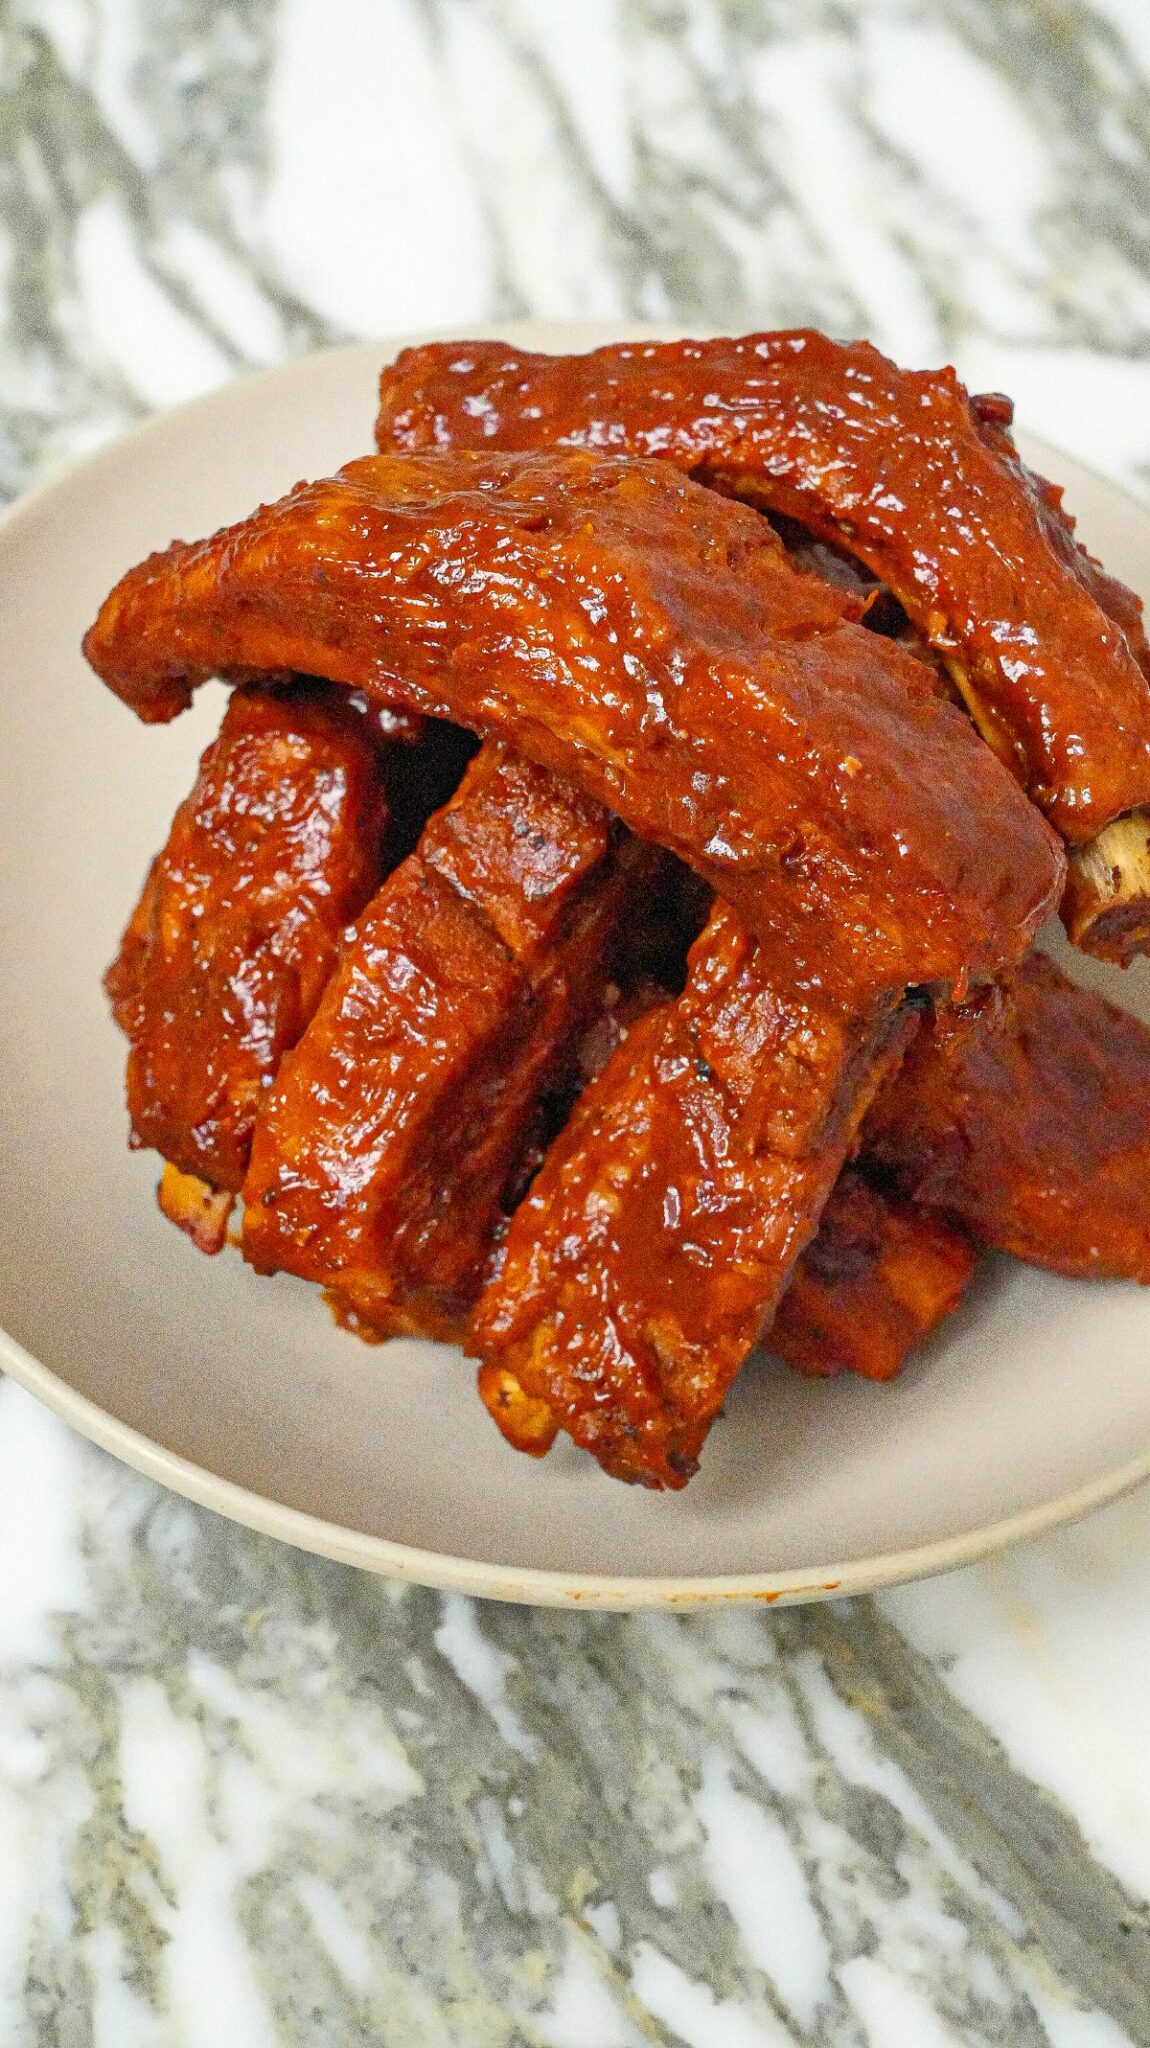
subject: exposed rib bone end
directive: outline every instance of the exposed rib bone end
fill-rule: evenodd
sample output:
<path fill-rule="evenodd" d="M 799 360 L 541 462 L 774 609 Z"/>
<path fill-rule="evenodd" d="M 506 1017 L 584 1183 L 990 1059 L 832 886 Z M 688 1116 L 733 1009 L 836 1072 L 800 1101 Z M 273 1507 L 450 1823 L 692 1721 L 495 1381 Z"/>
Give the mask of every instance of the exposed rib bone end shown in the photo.
<path fill-rule="evenodd" d="M 1150 810 L 1139 808 L 1113 821 L 1082 846 L 1071 849 L 1066 890 L 1062 907 L 1063 922 L 1073 944 L 1091 954 L 1127 967 L 1138 954 L 1150 951 Z"/>
<path fill-rule="evenodd" d="M 158 1205 L 165 1216 L 190 1237 L 199 1250 L 209 1256 L 217 1255 L 226 1244 L 228 1223 L 235 1201 L 235 1195 L 227 1190 L 220 1190 L 198 1177 L 184 1173 L 168 1161 L 164 1166 L 157 1192 Z"/>
<path fill-rule="evenodd" d="M 478 1384 L 480 1397 L 505 1437 L 516 1449 L 537 1458 L 545 1455 L 559 1431 L 560 1420 L 548 1403 L 529 1394 L 511 1369 L 497 1362 L 488 1361 L 479 1365 Z"/>

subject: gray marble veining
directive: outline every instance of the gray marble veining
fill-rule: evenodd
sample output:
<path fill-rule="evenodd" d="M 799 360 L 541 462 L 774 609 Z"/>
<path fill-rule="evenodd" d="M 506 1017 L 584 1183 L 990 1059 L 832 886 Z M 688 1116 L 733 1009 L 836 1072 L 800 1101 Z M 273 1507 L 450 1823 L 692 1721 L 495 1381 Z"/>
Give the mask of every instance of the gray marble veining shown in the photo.
<path fill-rule="evenodd" d="M 858 2044 L 938 2023 L 969 2044 L 1044 2044 L 1048 2016 L 1083 2006 L 1111 2014 L 1134 2043 L 1150 2040 L 1150 1924 L 1090 1857 L 1072 1821 L 1019 1775 L 877 1610 L 864 1603 L 776 1614 L 736 1609 L 693 1618 L 538 1614 L 401 1589 L 304 1557 L 186 1507 L 78 1445 L 68 1455 L 84 1586 L 72 1610 L 51 1620 L 37 1656 L 3 1675 L 0 1732 L 20 1726 L 38 1749 L 24 1787 L 56 1841 L 46 1884 L 28 1904 L 23 2039 L 89 2040 L 111 1955 L 124 2013 L 179 2014 L 198 1983 L 200 2038 L 320 2043 L 433 2041 L 505 2044 L 562 2040 L 565 2000 L 587 2042 L 698 2039 Z M 866 2016 L 892 2003 L 897 2030 L 874 2036 Z M 0 1422 L 27 1425 L 10 1394 Z"/>
<path fill-rule="evenodd" d="M 348 8 L 347 120 L 402 117 L 405 66 L 429 73 L 482 245 L 450 310 L 459 320 L 592 311 L 736 326 L 813 323 L 938 356 L 978 340 L 1017 349 L 1080 348 L 1139 362 L 1150 352 L 1150 118 L 1144 65 L 1122 28 L 1139 20 L 1137 0 L 1106 10 L 1045 0 L 934 0 L 932 5 L 826 0 L 591 0 L 580 9 L 515 0 L 407 0 L 407 34 L 366 38 L 381 70 L 357 77 L 354 45 L 363 9 Z M 165 397 L 347 334 L 322 285 L 310 302 L 284 280 L 283 226 L 269 228 L 268 195 L 293 158 L 339 149 L 338 100 L 310 127 L 306 75 L 284 79 L 276 134 L 264 120 L 278 40 L 322 35 L 322 11 L 305 0 L 214 6 L 199 0 L 159 0 L 140 26 L 118 0 L 15 0 L 0 18 L 0 212 L 6 232 L 3 479 L 12 490 L 41 464 L 111 431 L 155 398 L 126 344 L 140 314 L 162 333 Z M 385 182 L 347 192 L 363 226 L 363 265 L 374 261 L 373 209 L 390 203 Z M 140 297 L 119 337 L 99 307 L 99 272 Z M 399 196 L 417 242 L 424 142 L 412 136 L 410 181 Z"/>

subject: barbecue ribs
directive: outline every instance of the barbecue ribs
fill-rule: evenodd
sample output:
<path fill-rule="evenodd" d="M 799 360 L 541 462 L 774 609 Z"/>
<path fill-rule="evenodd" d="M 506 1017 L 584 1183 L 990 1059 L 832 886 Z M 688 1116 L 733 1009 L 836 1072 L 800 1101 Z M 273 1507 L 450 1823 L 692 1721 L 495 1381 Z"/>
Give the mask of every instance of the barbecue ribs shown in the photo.
<path fill-rule="evenodd" d="M 245 1192 L 243 1252 L 262 1272 L 283 1268 L 325 1284 L 339 1315 L 365 1335 L 459 1336 L 483 1278 L 550 1096 L 571 1091 L 580 1038 L 601 1011 L 616 976 L 644 959 L 635 939 L 646 899 L 674 888 L 669 858 L 629 837 L 611 816 L 575 789 L 490 744 L 479 752 L 454 800 L 426 826 L 417 849 L 387 881 L 359 921 L 310 1027 L 284 1065 L 261 1118 Z"/>
<path fill-rule="evenodd" d="M 904 1068 L 876 1103 L 864 1134 L 867 1166 L 918 1204 L 938 1208 L 985 1244 L 1061 1273 L 1097 1278 L 1128 1278 L 1150 1285 L 1150 1031 L 1131 1015 L 1072 983 L 1044 954 L 1035 952 L 973 1005 L 939 1013 L 917 1038 Z"/>
<path fill-rule="evenodd" d="M 335 962 L 338 935 L 377 888 L 387 811 L 380 736 L 374 720 L 338 689 L 308 682 L 236 690 L 229 701 L 219 736 L 204 753 L 195 787 L 178 811 L 105 982 L 115 1017 L 129 1039 L 128 1098 L 134 1146 L 156 1148 L 183 1175 L 235 1193 L 243 1184 L 256 1117 L 284 1052 L 298 1039 L 316 1007 Z M 167 1186 L 173 1207 L 182 1191 L 170 1175 Z M 195 1190 L 183 1190 L 195 1218 Z"/>
<path fill-rule="evenodd" d="M 172 717 L 210 673 L 238 679 L 295 669 L 329 679 L 308 689 L 365 725 L 364 699 L 392 715 L 453 719 L 486 739 L 459 790 L 394 872 L 375 832 L 375 867 L 354 908 L 339 914 L 307 1014 L 273 1046 L 226 1181 L 156 1122 L 160 1150 L 217 1188 L 244 1184 L 244 1253 L 262 1270 L 284 1267 L 324 1282 L 339 1314 L 365 1334 L 456 1334 L 468 1317 L 484 1397 L 511 1440 L 538 1452 L 562 1426 L 619 1476 L 674 1488 L 688 1477 L 732 1377 L 773 1319 L 782 1353 L 883 1376 L 957 1297 L 990 1226 L 973 1221 L 974 1194 L 932 1194 L 910 1139 L 899 1156 L 899 1063 L 916 1034 L 953 1051 L 960 1025 L 920 1021 L 953 991 L 966 1052 L 1011 996 L 966 991 L 970 976 L 1010 973 L 1061 890 L 1064 863 L 1051 831 L 910 650 L 862 628 L 873 594 L 855 577 L 803 573 L 756 511 L 666 465 L 553 449 L 531 454 L 439 451 L 364 459 L 201 544 L 175 546 L 122 579 L 85 642 L 99 673 L 147 719 Z M 663 941 L 689 936 L 676 853 L 719 895 L 676 995 Z M 1103 585 L 1063 535 L 1062 574 L 1096 603 Z M 874 1341 L 848 1344 L 845 1320 L 866 1303 Z M 556 1104 L 571 1101 L 580 1065 L 593 1071 L 558 1138 Z M 977 445 L 1009 471 L 992 413 Z M 868 1115 L 868 1153 L 831 1193 Z M 232 707 L 286 696 L 248 683 Z M 195 1221 L 197 1187 L 170 1191 Z"/>
<path fill-rule="evenodd" d="M 764 521 L 666 467 L 563 452 L 532 456 L 437 455 L 365 459 L 195 546 L 179 544 L 130 572 L 112 592 L 84 644 L 96 671 L 146 718 L 172 717 L 207 675 L 293 667 L 507 740 L 540 765 L 567 774 L 638 833 L 677 852 L 747 918 L 788 945 L 797 975 L 819 979 L 848 1009 L 918 982 L 992 970 L 1021 953 L 1061 888 L 1062 865 L 1053 836 L 912 655 L 857 626 L 857 599 L 794 569 Z"/>
<path fill-rule="evenodd" d="M 1021 464 L 1009 433 L 1013 407 L 999 396 L 971 399 L 951 371 L 904 372 L 867 343 L 842 344 L 800 329 L 720 340 L 612 345 L 581 356 L 532 355 L 499 342 L 433 344 L 405 351 L 382 372 L 377 437 L 380 447 L 503 449 L 580 446 L 671 461 L 699 478 L 790 519 L 860 559 L 898 598 L 928 644 L 937 649 L 979 729 L 1074 849 L 1064 914 L 1076 943 L 1123 961 L 1150 942 L 1150 775 L 1150 660 L 1139 599 L 1103 571 L 1076 541 L 1058 490 Z"/>

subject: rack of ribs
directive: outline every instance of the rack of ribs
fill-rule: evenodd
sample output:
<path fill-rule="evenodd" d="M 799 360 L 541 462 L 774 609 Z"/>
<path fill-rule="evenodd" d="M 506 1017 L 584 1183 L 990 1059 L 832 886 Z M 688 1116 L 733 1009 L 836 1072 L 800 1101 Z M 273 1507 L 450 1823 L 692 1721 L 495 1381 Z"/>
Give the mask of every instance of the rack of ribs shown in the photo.
<path fill-rule="evenodd" d="M 666 466 L 556 452 L 371 457 L 202 543 L 172 547 L 123 579 L 86 641 L 94 666 L 147 719 L 174 716 L 201 679 L 302 669 L 397 717 L 451 718 L 485 740 L 456 793 L 398 865 L 384 860 L 303 1027 L 269 1060 L 244 1188 L 243 1250 L 261 1271 L 284 1267 L 322 1281 L 339 1315 L 365 1334 L 467 1332 L 486 1401 L 512 1440 L 538 1452 L 563 1425 L 620 1476 L 676 1487 L 688 1476 L 732 1377 L 776 1315 L 777 1348 L 809 1364 L 811 1327 L 841 1307 L 849 1261 L 893 1309 L 885 1344 L 839 1361 L 876 1376 L 954 1302 L 975 1254 L 961 1217 L 896 1183 L 885 1155 L 836 1179 L 889 1096 L 935 998 L 982 1015 L 969 978 L 1009 974 L 1060 891 L 1064 866 L 1051 833 L 913 653 L 865 629 L 866 591 L 798 568 L 756 511 Z M 711 889 L 718 896 L 677 992 L 675 967 Z M 583 1049 L 606 1030 L 607 1056 L 578 1093 Z"/>
<path fill-rule="evenodd" d="M 891 591 L 940 658 L 981 733 L 1052 821 L 1071 850 L 1064 914 L 1071 937 L 1086 949 L 1124 962 L 1150 942 L 1150 659 L 1140 603 L 1076 542 L 1058 490 L 1021 463 L 1010 434 L 1012 403 L 996 394 L 971 398 L 952 371 L 906 372 L 865 342 L 844 345 L 812 331 L 796 330 L 717 340 L 611 345 L 580 356 L 533 355 L 499 342 L 455 342 L 408 349 L 382 372 L 376 440 L 381 447 L 503 449 L 581 446 L 667 462 L 788 520 L 859 561 Z"/>

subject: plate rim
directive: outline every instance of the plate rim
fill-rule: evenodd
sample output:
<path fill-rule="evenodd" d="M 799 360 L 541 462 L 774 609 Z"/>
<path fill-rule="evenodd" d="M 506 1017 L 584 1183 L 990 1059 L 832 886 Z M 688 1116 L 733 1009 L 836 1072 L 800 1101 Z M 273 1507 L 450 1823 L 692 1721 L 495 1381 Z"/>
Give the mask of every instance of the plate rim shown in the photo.
<path fill-rule="evenodd" d="M 1150 1442 L 1141 1453 L 1079 1487 L 981 1526 L 909 1548 L 801 1569 L 674 1577 L 574 1572 L 480 1560 L 395 1542 L 287 1505 L 185 1458 L 83 1394 L 0 1328 L 0 1370 L 93 1443 L 143 1475 L 224 1518 L 313 1554 L 410 1583 L 518 1604 L 603 1610 L 687 1609 L 745 1600 L 780 1606 L 871 1592 L 958 1569 L 1085 1516 L 1150 1478 Z M 504 339 L 521 346 L 546 349 L 548 335 L 578 336 L 583 345 L 680 338 L 689 331 L 683 323 L 531 319 L 414 331 L 328 347 L 242 376 L 182 404 L 156 413 L 41 479 L 0 512 L 0 546 L 21 526 L 114 456 L 168 430 L 173 420 L 212 414 L 235 403 L 236 395 L 311 368 L 327 369 L 339 358 L 383 361 L 403 347 L 433 340 Z M 1073 464 L 1144 521 L 1150 543 L 1150 513 L 1102 471 L 1021 429 L 1029 449 Z M 716 331 L 705 323 L 691 324 L 690 333 L 698 339 Z"/>
<path fill-rule="evenodd" d="M 0 1329 L 0 1370 L 93 1443 L 171 1491 L 234 1522 L 300 1550 L 408 1583 L 514 1604 L 621 1611 L 661 1608 L 680 1610 L 747 1601 L 783 1606 L 865 1594 L 953 1571 L 1082 1518 L 1150 1478 L 1150 1449 L 1092 1482 L 1016 1514 L 948 1538 L 867 1558 L 776 1572 L 663 1577 L 569 1572 L 472 1559 L 373 1536 L 290 1506 L 212 1472 L 169 1449 L 83 1395 Z"/>

